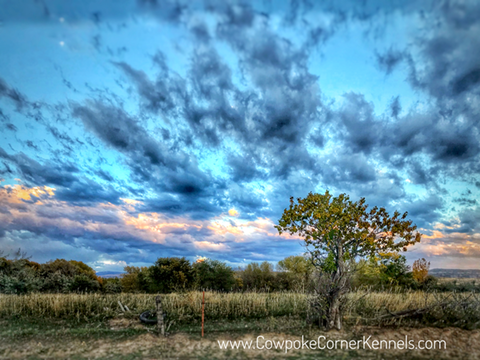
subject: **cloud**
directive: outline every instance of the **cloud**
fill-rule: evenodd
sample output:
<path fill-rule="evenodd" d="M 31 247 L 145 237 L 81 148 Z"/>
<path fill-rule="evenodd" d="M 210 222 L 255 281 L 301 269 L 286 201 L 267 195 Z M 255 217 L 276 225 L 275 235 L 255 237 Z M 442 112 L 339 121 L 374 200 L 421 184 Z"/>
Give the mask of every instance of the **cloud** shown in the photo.
<path fill-rule="evenodd" d="M 166 251 L 192 256 L 200 250 L 208 255 L 219 256 L 220 253 L 233 260 L 239 251 L 245 255 L 244 242 L 254 243 L 268 241 L 278 241 L 273 224 L 269 219 L 261 218 L 251 221 L 237 220 L 237 225 L 233 227 L 225 215 L 207 220 L 196 220 L 182 216 L 172 216 L 168 217 L 163 214 L 154 212 L 141 212 L 142 202 L 124 198 L 120 204 L 100 203 L 78 206 L 66 201 L 58 199 L 56 189 L 45 187 L 30 188 L 20 185 L 11 186 L 7 185 L 0 189 L 2 208 L 0 215 L 2 238 L 0 242 L 7 242 L 11 239 L 19 236 L 22 231 L 32 237 L 38 236 L 46 243 L 63 243 L 62 247 L 76 247 L 87 248 L 96 253 L 96 257 L 104 253 L 120 258 L 138 250 L 149 251 L 151 255 L 143 257 L 143 261 L 154 261 L 156 256 Z M 297 239 L 285 235 L 286 240 Z M 185 246 L 193 248 L 187 251 Z"/>
<path fill-rule="evenodd" d="M 233 262 L 240 259 L 276 259 L 298 248 L 299 239 L 278 237 L 273 226 L 292 196 L 305 196 L 309 191 L 348 193 L 353 201 L 364 196 L 369 204 L 410 212 L 410 217 L 429 234 L 437 223 L 443 225 L 441 238 L 428 238 L 426 251 L 452 258 L 466 246 L 476 250 L 478 210 L 474 195 L 455 190 L 469 186 L 478 193 L 480 165 L 479 125 L 480 65 L 477 61 L 480 5 L 467 1 L 380 3 L 375 1 L 311 3 L 293 0 L 285 9 L 272 3 L 234 2 L 131 1 L 122 4 L 90 3 L 79 9 L 60 2 L 32 5 L 6 15 L 7 21 L 27 20 L 58 26 L 73 36 L 63 50 L 73 59 L 94 46 L 100 81 L 83 84 L 60 57 L 53 56 L 61 79 L 47 91 L 58 96 L 54 102 L 32 100 L 36 84 L 8 83 L 0 78 L 1 126 L 6 130 L 0 148 L 0 173 L 10 184 L 19 177 L 23 186 L 3 188 L 6 203 L 0 206 L 0 213 L 15 218 L 2 226 L 3 239 L 31 245 L 35 236 L 68 249 L 94 249 L 98 264 L 120 263 L 123 255 L 141 263 L 158 255 L 223 255 Z M 340 66 L 329 67 L 329 63 L 345 61 L 345 66 L 357 61 L 370 78 L 359 86 L 354 79 L 342 79 Z M 352 49 L 361 48 L 358 58 L 344 59 L 342 43 L 353 30 Z M 132 51 L 141 30 L 155 35 L 141 40 L 142 51 Z M 411 28 L 392 39 L 391 33 L 405 27 Z M 55 189 L 51 195 L 45 187 Z"/>
<path fill-rule="evenodd" d="M 473 236 L 461 233 L 455 233 L 446 234 L 439 231 L 434 231 L 432 235 L 424 235 L 422 238 L 422 242 L 417 246 L 415 246 L 415 253 L 423 253 L 428 255 L 426 256 L 438 257 L 442 256 L 452 258 L 457 258 L 457 263 L 460 263 L 459 259 L 466 258 L 478 258 L 480 255 L 480 245 L 478 236 Z"/>
<path fill-rule="evenodd" d="M 108 201 L 116 204 L 121 194 L 110 185 L 102 185 L 86 177 L 81 174 L 81 168 L 70 162 L 64 162 L 58 159 L 53 159 L 48 165 L 42 164 L 22 153 L 18 153 L 14 155 L 10 155 L 0 147 L 0 158 L 4 159 L 14 166 L 18 175 L 29 185 L 54 186 L 58 188 L 57 195 L 59 199 L 76 203 L 87 202 L 97 202 Z"/>
<path fill-rule="evenodd" d="M 404 54 L 398 51 L 396 51 L 391 48 L 388 51 L 383 54 L 378 54 L 376 55 L 378 64 L 381 70 L 383 70 L 387 75 L 391 73 L 398 65 L 404 58 Z"/>
<path fill-rule="evenodd" d="M 157 141 L 140 125 L 139 121 L 132 117 L 120 108 L 105 104 L 99 101 L 92 101 L 85 105 L 73 104 L 72 114 L 76 117 L 81 119 L 87 130 L 92 132 L 107 145 L 125 154 L 127 163 L 132 172 L 132 176 L 136 181 L 150 185 L 154 189 L 184 196 L 202 196 L 212 185 L 209 176 L 198 168 L 196 157 L 183 151 L 167 147 L 165 143 Z M 115 118 L 115 122 L 110 121 Z"/>
<path fill-rule="evenodd" d="M 17 110 L 19 111 L 21 110 L 27 105 L 28 101 L 25 96 L 25 95 L 20 92 L 17 90 L 11 87 L 1 78 L 0 79 L 0 98 L 5 97 L 12 101 L 15 105 Z"/>
<path fill-rule="evenodd" d="M 135 85 L 144 106 L 147 111 L 158 112 L 172 116 L 176 108 L 176 102 L 172 95 L 183 90 L 181 81 L 176 81 L 169 78 L 169 74 L 167 69 L 165 69 L 165 65 L 158 67 L 163 70 L 159 75 L 158 79 L 155 83 L 151 82 L 147 75 L 143 71 L 135 70 L 131 66 L 124 62 L 114 62 L 114 65 L 123 71 Z M 156 54 L 157 63 L 163 55 L 161 53 Z"/>

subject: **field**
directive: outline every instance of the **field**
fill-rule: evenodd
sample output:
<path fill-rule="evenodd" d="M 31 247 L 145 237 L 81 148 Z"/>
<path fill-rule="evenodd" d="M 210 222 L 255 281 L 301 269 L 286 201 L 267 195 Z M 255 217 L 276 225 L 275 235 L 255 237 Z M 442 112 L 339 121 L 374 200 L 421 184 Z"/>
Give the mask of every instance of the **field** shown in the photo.
<path fill-rule="evenodd" d="M 158 336 L 154 327 L 141 324 L 137 317 L 142 311 L 154 308 L 155 294 L 120 294 L 112 295 L 90 294 L 56 294 L 0 295 L 0 357 L 8 359 L 19 358 L 192 358 L 274 358 L 285 356 L 292 358 L 344 357 L 395 358 L 400 355 L 415 358 L 480 357 L 480 309 L 479 298 L 474 294 L 436 293 L 413 292 L 356 292 L 351 294 L 345 308 L 345 329 L 340 332 L 323 333 L 314 325 L 306 323 L 308 296 L 301 293 L 206 293 L 205 318 L 205 338 L 200 338 L 202 293 L 198 292 L 176 293 L 162 296 L 163 307 L 167 313 L 168 336 L 164 339 Z M 268 339 L 300 339 L 302 335 L 310 339 L 318 338 L 319 334 L 340 339 L 359 339 L 365 335 L 388 339 L 400 339 L 406 335 L 416 339 L 445 339 L 448 345 L 447 350 L 417 350 L 404 353 L 399 351 L 345 350 L 328 351 L 296 350 L 286 354 L 280 351 L 220 350 L 217 340 L 251 340 L 261 335 Z M 410 314 L 413 309 L 424 309 L 419 314 Z M 405 313 L 409 316 L 391 316 Z"/>

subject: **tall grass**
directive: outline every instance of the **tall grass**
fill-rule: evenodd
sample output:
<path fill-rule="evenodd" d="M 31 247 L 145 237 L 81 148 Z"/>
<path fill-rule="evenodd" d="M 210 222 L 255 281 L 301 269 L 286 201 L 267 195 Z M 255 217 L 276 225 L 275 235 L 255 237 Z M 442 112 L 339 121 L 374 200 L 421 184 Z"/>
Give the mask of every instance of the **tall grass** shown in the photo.
<path fill-rule="evenodd" d="M 24 295 L 0 295 L 0 317 L 5 318 L 19 317 L 48 319 L 63 318 L 82 320 L 90 320 L 110 318 L 119 315 L 122 311 L 118 302 L 128 307 L 130 311 L 125 314 L 135 316 L 143 311 L 155 308 L 155 295 L 149 294 L 37 294 Z M 421 317 L 427 320 L 431 323 L 441 322 L 454 324 L 466 321 L 478 327 L 480 319 L 480 308 L 479 299 L 470 294 L 434 293 L 427 293 L 420 291 L 396 292 L 359 292 L 350 293 L 345 310 L 345 318 L 352 323 L 367 319 L 374 319 L 382 314 L 421 308 L 440 303 L 446 300 L 450 301 L 449 305 L 433 309 Z M 308 300 L 308 294 L 288 292 L 262 293 L 227 293 L 205 292 L 205 315 L 208 320 L 223 319 L 257 319 L 284 316 L 306 316 Z M 170 319 L 182 322 L 194 321 L 201 318 L 202 292 L 187 292 L 161 295 L 163 307 Z"/>
<path fill-rule="evenodd" d="M 75 318 L 80 320 L 113 317 L 121 312 L 119 301 L 128 307 L 131 313 L 136 314 L 146 310 L 155 308 L 155 295 L 149 294 L 130 294 L 126 293 L 118 294 L 32 294 L 23 295 L 0 295 L 0 317 Z M 206 292 L 205 299 L 205 314 L 211 319 L 265 318 L 266 317 L 303 314 L 306 310 L 306 294 L 288 292 L 282 293 L 226 293 Z M 170 318 L 182 321 L 201 318 L 202 292 L 187 292 L 161 295 L 163 308 Z"/>

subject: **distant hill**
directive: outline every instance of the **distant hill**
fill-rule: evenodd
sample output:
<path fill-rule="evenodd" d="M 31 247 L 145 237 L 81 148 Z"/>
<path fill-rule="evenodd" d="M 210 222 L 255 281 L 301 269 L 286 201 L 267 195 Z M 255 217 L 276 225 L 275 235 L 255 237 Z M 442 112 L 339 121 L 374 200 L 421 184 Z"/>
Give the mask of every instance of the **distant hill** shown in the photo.
<path fill-rule="evenodd" d="M 121 272 L 103 271 L 99 272 L 96 272 L 96 275 L 100 277 L 107 278 L 113 278 L 120 277 L 125 273 Z"/>
<path fill-rule="evenodd" d="M 429 274 L 440 278 L 480 278 L 480 269 L 471 269 L 467 270 L 459 269 L 431 269 L 430 271 L 429 269 Z"/>

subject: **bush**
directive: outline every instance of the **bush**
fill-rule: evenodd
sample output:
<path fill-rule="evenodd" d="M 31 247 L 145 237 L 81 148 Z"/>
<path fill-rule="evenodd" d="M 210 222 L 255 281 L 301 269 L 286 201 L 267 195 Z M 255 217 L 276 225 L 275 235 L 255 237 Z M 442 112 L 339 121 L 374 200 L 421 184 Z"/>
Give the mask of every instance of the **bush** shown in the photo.
<path fill-rule="evenodd" d="M 124 269 L 125 273 L 121 277 L 120 281 L 123 291 L 128 292 L 148 292 L 150 288 L 151 280 L 149 271 L 147 267 L 142 267 L 126 266 Z"/>
<path fill-rule="evenodd" d="M 219 291 L 228 291 L 234 289 L 236 282 L 233 269 L 221 261 L 207 259 L 203 261 L 195 263 L 193 266 L 195 273 L 195 287 L 200 290 L 205 289 Z"/>
<path fill-rule="evenodd" d="M 275 275 L 273 271 L 273 266 L 268 262 L 266 261 L 260 264 L 255 262 L 248 264 L 246 268 L 240 273 L 242 278 L 243 284 L 243 288 L 246 289 L 266 290 L 268 291 L 276 289 Z"/>
<path fill-rule="evenodd" d="M 367 260 L 362 260 L 357 264 L 358 269 L 353 279 L 353 288 L 369 287 L 375 290 L 379 290 L 392 288 L 419 289 L 419 284 L 415 281 L 409 268 L 406 264 L 406 258 L 403 256 L 396 253 L 386 254 L 378 258 L 371 258 Z"/>
<path fill-rule="evenodd" d="M 93 280 L 98 281 L 95 271 L 90 267 L 82 262 L 73 260 L 68 261 L 64 259 L 55 259 L 57 260 L 47 262 L 47 263 L 41 265 L 39 271 L 42 276 L 46 276 L 53 273 L 59 273 L 72 278 L 77 275 L 83 275 Z"/>
<path fill-rule="evenodd" d="M 56 272 L 52 273 L 49 273 L 43 276 L 43 282 L 41 290 L 42 292 L 53 293 L 68 293 L 72 285 L 73 278 L 65 275 L 60 272 Z"/>
<path fill-rule="evenodd" d="M 282 272 L 276 273 L 276 290 L 289 290 L 305 292 L 311 290 L 313 287 L 312 280 L 313 282 L 313 275 L 315 272 L 315 268 L 310 258 L 303 256 L 290 256 L 278 262 L 277 268 Z"/>
<path fill-rule="evenodd" d="M 102 281 L 102 291 L 107 294 L 112 294 L 121 293 L 123 289 L 121 281 L 119 278 L 103 278 Z"/>
<path fill-rule="evenodd" d="M 88 276 L 84 274 L 80 274 L 82 275 L 76 275 L 73 280 L 70 286 L 70 291 L 75 292 L 94 292 L 99 290 L 100 289 L 100 285 L 98 281 L 92 279 Z"/>
<path fill-rule="evenodd" d="M 42 286 L 42 279 L 37 276 L 36 270 L 38 263 L 31 262 L 27 259 L 21 258 L 20 259 L 16 258 L 10 260 L 5 258 L 0 258 L 0 293 L 13 294 L 23 294 L 34 291 L 39 291 Z"/>

